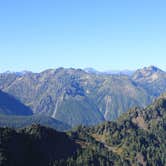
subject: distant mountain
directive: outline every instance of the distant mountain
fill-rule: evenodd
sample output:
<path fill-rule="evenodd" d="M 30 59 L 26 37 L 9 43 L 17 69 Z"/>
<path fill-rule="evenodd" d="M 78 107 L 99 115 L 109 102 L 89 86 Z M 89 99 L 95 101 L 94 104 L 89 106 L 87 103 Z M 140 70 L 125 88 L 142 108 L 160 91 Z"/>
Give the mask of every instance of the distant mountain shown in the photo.
<path fill-rule="evenodd" d="M 95 70 L 97 69 L 91 68 L 85 68 L 84 71 L 91 74 L 101 74 L 102 72 Z"/>
<path fill-rule="evenodd" d="M 16 99 L 12 96 L 8 94 L 1 91 L 0 92 L 0 114 L 7 115 L 32 115 L 32 113 L 31 109 L 23 104 L 18 100 Z"/>
<path fill-rule="evenodd" d="M 133 75 L 133 79 L 141 82 L 143 81 L 146 82 L 144 81 L 152 82 L 158 79 L 160 75 L 161 74 L 165 74 L 165 72 L 158 68 L 154 66 L 148 66 L 150 67 L 145 67 L 142 69 L 137 70 Z"/>
<path fill-rule="evenodd" d="M 109 70 L 111 71 L 106 71 L 102 73 L 108 74 L 121 75 L 126 75 L 130 76 L 136 71 L 132 70 L 134 71 L 130 70 Z"/>
<path fill-rule="evenodd" d="M 114 75 L 126 75 L 130 76 L 136 71 L 132 70 L 134 71 L 130 70 L 113 70 L 99 71 L 93 68 L 85 68 L 84 71 L 88 72 L 86 73 L 94 74 L 98 74 L 103 75 L 101 74 Z"/>
<path fill-rule="evenodd" d="M 152 95 L 156 97 L 165 92 L 166 92 L 166 72 L 165 72 L 158 68 L 154 66 L 149 66 L 151 67 L 146 67 L 142 69 L 138 70 L 133 74 L 132 79 L 135 82 L 146 89 L 149 95 Z"/>
<path fill-rule="evenodd" d="M 19 76 L 20 74 L 20 76 L 28 73 L 33 73 L 30 71 L 22 71 L 18 72 L 8 71 L 4 71 L 6 72 L 1 72 L 0 74 L 2 75 L 6 74 L 10 75 L 8 74 L 14 74 Z"/>
<path fill-rule="evenodd" d="M 125 113 L 117 120 L 113 122 L 106 122 L 97 126 L 89 127 L 85 127 L 81 126 L 66 133 L 61 133 L 51 129 L 43 127 L 39 125 L 34 125 L 18 131 L 6 128 L 0 128 L 0 163 L 5 166 L 30 165 L 39 165 L 43 166 L 47 165 L 51 166 L 80 165 L 90 166 L 95 165 L 114 165 L 118 166 L 125 165 L 125 166 L 138 165 L 147 166 L 145 165 L 166 166 L 166 139 L 165 141 L 166 133 L 166 93 L 157 99 L 149 106 L 143 109 L 137 107 L 132 109 Z"/>

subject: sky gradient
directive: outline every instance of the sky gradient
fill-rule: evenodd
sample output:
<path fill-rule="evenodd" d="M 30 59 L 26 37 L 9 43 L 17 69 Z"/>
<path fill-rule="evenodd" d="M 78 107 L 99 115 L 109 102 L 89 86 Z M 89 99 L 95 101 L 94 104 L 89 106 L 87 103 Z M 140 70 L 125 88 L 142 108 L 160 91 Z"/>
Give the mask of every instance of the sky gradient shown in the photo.
<path fill-rule="evenodd" d="M 81 68 L 92 67 L 98 70 L 111 70 L 134 69 L 141 68 L 145 66 L 154 65 L 166 70 L 165 60 L 166 62 L 166 1 L 162 0 L 77 0 L 4 0 L 0 2 L 0 72 L 8 70 L 13 71 L 29 70 L 37 72 L 48 68 L 67 67 Z"/>

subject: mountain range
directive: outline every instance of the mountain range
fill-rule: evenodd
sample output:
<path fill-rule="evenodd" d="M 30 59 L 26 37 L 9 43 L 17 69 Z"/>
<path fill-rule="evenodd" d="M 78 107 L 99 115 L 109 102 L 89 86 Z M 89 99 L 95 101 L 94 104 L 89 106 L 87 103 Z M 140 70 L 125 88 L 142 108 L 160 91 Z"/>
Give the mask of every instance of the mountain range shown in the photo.
<path fill-rule="evenodd" d="M 157 97 L 166 91 L 166 72 L 165 72 L 154 66 L 150 66 L 136 71 L 132 74 L 127 75 L 123 74 L 113 74 L 89 72 L 85 70 L 69 68 L 69 69 L 62 68 L 46 70 L 40 73 L 27 72 L 21 73 L 0 73 L 0 90 L 19 101 L 21 103 L 27 108 L 32 111 L 34 115 L 45 116 L 50 117 L 63 123 L 71 127 L 74 127 L 80 125 L 95 125 L 103 122 L 117 119 L 120 115 L 129 109 L 138 106 L 144 108 L 152 102 Z M 1 114 L 19 115 L 19 110 L 24 113 L 20 115 L 26 115 L 23 109 L 16 108 L 17 112 L 11 112 L 4 109 L 0 111 Z"/>

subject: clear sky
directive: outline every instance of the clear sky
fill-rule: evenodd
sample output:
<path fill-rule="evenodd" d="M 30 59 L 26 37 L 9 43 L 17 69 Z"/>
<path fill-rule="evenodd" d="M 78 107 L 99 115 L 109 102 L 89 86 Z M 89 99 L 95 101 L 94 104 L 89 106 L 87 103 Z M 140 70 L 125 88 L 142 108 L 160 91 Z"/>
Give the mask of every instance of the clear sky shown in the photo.
<path fill-rule="evenodd" d="M 92 67 L 99 70 L 128 69 L 133 69 L 140 68 L 144 66 L 155 65 L 165 70 L 166 68 L 166 0 L 0 0 L 0 71 L 10 70 L 15 71 L 25 70 L 40 71 L 48 68 L 67 67 L 83 68 Z"/>

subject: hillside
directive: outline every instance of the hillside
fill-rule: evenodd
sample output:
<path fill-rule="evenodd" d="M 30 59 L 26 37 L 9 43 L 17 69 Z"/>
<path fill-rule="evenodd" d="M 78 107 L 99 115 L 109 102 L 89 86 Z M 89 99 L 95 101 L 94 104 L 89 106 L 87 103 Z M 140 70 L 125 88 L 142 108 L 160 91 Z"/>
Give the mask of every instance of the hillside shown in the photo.
<path fill-rule="evenodd" d="M 140 165 L 147 166 L 145 165 L 160 166 L 165 166 L 166 162 L 165 155 L 166 157 L 166 143 L 165 139 L 166 135 L 166 95 L 162 95 L 157 99 L 150 105 L 144 109 L 138 108 L 132 109 L 125 113 L 115 122 L 106 122 L 101 125 L 94 127 L 89 128 L 81 127 L 71 133 L 72 137 L 76 139 L 80 139 L 85 141 L 92 145 L 96 145 L 97 150 L 87 153 L 91 156 L 88 162 L 85 153 L 82 157 L 84 158 L 83 163 L 86 165 L 97 164 L 98 162 L 102 165 L 124 165 L 128 166 L 133 165 Z M 96 161 L 96 156 L 103 154 L 104 152 L 107 159 L 104 161 L 100 155 Z M 89 149 L 89 145 L 85 147 Z"/>
<path fill-rule="evenodd" d="M 165 139 L 166 135 L 166 95 L 163 95 L 155 100 L 153 104 L 144 109 L 136 108 L 130 110 L 114 122 L 106 122 L 97 126 L 91 127 L 79 127 L 65 134 L 57 132 L 51 129 L 39 126 L 33 126 L 16 132 L 10 129 L 5 129 L 1 128 L 1 138 L 2 142 L 1 146 L 1 162 L 8 162 L 10 157 L 12 161 L 21 162 L 23 158 L 26 161 L 29 155 L 28 161 L 32 166 L 40 163 L 39 157 L 45 154 L 45 156 L 41 161 L 46 161 L 52 166 L 75 165 L 83 165 L 87 166 L 98 165 L 114 165 L 119 166 L 123 165 L 128 166 L 136 165 L 165 166 L 166 162 L 165 155 L 166 157 L 166 143 Z M 25 142 L 21 144 L 21 151 L 18 147 L 16 153 L 16 148 L 13 148 L 12 142 L 14 141 L 14 145 L 19 147 L 18 144 L 18 139 L 19 141 L 19 146 L 21 141 L 23 136 L 31 145 L 31 150 L 33 150 L 34 159 L 27 149 Z M 27 153 L 22 153 L 21 159 L 19 159 L 13 154 L 18 154 L 23 151 Z M 59 153 L 60 155 L 59 148 L 55 145 L 59 145 L 63 156 L 57 156 L 53 154 Z M 42 153 L 37 153 L 39 148 Z M 9 144 L 12 150 L 7 148 Z M 44 152 L 43 151 L 43 147 L 47 147 Z M 37 145 L 32 144 L 37 141 Z M 53 138 L 55 134 L 57 138 Z M 46 151 L 48 147 L 49 152 Z M 68 145 L 65 145 L 66 141 Z M 61 142 L 57 141 L 61 140 Z"/>
<path fill-rule="evenodd" d="M 166 152 L 166 143 L 165 139 L 166 135 L 166 95 L 163 95 L 154 101 L 155 102 L 144 109 L 136 108 L 130 110 L 119 118 L 116 122 L 108 122 L 93 128 L 89 129 L 84 129 L 86 133 L 87 133 L 98 141 L 102 143 L 108 150 L 110 150 L 120 157 L 122 160 L 127 161 L 127 165 L 148 165 L 161 166 L 166 164 L 166 158 L 165 160 Z"/>
<path fill-rule="evenodd" d="M 21 116 L 25 115 L 23 116 L 28 115 L 32 115 L 32 113 L 31 109 L 23 104 L 18 100 L 16 99 L 12 96 L 8 94 L 1 91 L 0 92 L 0 115 L 21 115 L 19 116 L 23 115 Z"/>
<path fill-rule="evenodd" d="M 5 166 L 19 166 L 26 165 L 24 166 L 35 165 L 46 166 L 51 164 L 52 159 L 56 160 L 59 159 L 64 159 L 74 154 L 79 147 L 79 146 L 70 139 L 65 133 L 61 133 L 49 128 L 46 128 L 38 125 L 34 125 L 32 126 L 19 131 L 11 130 L 13 129 L 4 128 L 0 128 L 0 161 L 0 165 Z"/>

